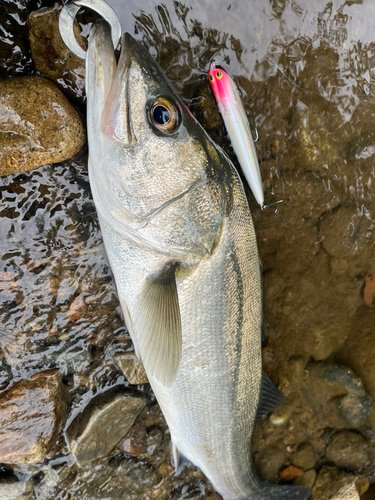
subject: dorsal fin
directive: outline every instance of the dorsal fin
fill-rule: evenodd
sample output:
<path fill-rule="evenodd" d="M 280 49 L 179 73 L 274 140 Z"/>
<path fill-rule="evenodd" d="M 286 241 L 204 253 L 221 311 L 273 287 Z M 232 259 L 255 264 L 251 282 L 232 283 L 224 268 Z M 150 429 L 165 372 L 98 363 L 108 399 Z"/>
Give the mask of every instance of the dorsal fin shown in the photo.
<path fill-rule="evenodd" d="M 134 332 L 137 351 L 140 355 L 147 374 L 154 377 L 166 387 L 170 387 L 173 383 L 177 374 L 181 356 L 182 334 L 180 313 L 175 275 L 175 265 L 171 264 L 156 278 L 147 278 L 140 294 L 136 317 L 134 319 Z"/>
<path fill-rule="evenodd" d="M 264 372 L 262 372 L 262 377 L 261 384 L 260 395 L 256 417 L 256 420 L 258 420 L 264 415 L 270 412 L 275 409 L 279 406 L 285 403 L 286 399 L 283 393 L 275 386 Z"/>

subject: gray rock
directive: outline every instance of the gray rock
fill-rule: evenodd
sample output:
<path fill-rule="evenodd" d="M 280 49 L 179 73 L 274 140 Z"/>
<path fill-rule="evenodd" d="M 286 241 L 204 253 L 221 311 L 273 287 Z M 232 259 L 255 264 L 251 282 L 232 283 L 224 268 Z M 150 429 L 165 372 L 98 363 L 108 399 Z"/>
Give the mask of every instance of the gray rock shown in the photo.
<path fill-rule="evenodd" d="M 32 500 L 33 496 L 32 494 L 33 486 L 31 482 L 21 481 L 14 476 L 7 479 L 0 480 L 0 496 L 1 500 Z"/>
<path fill-rule="evenodd" d="M 143 384 L 148 383 L 147 375 L 146 374 L 142 363 L 136 355 L 132 352 L 124 352 L 126 353 L 117 354 L 112 357 L 116 365 L 122 372 L 130 384 L 135 385 Z"/>
<path fill-rule="evenodd" d="M 310 443 L 302 443 L 298 448 L 296 452 L 292 453 L 289 457 L 290 462 L 294 465 L 303 469 L 304 470 L 312 469 L 314 468 L 318 458 L 317 454 L 313 448 Z"/>
<path fill-rule="evenodd" d="M 277 483 L 279 479 L 279 472 L 281 468 L 284 464 L 286 459 L 286 451 L 276 446 L 269 446 L 254 454 L 254 463 L 257 471 L 260 476 L 267 481 L 273 483 Z"/>
<path fill-rule="evenodd" d="M 115 446 L 128 431 L 133 424 L 135 420 L 146 404 L 145 398 L 141 395 L 128 391 L 116 389 L 117 390 L 110 390 L 92 399 L 79 416 L 74 419 L 67 432 L 71 452 L 78 464 L 84 464 L 92 461 L 98 458 L 107 456 Z"/>
<path fill-rule="evenodd" d="M 348 430 L 344 430 L 335 434 L 331 439 L 326 451 L 326 456 L 328 461 L 331 462 L 338 467 L 353 469 L 359 469 L 366 464 L 368 460 L 367 443 L 363 437 L 359 434 Z"/>
<path fill-rule="evenodd" d="M 305 487 L 312 488 L 315 482 L 317 474 L 315 469 L 312 469 L 305 471 L 302 475 L 296 478 L 293 482 L 294 485 L 304 486 Z"/>
<path fill-rule="evenodd" d="M 323 467 L 320 471 L 313 487 L 313 494 L 311 500 L 360 500 L 360 496 L 367 490 L 369 484 L 367 479 L 343 472 L 335 467 Z"/>
<path fill-rule="evenodd" d="M 311 363 L 306 366 L 309 376 L 304 382 L 302 393 L 306 402 L 314 412 L 322 427 L 329 427 L 341 429 L 350 427 L 357 428 L 362 425 L 371 411 L 372 405 L 372 399 L 367 393 L 360 379 L 349 369 L 335 364 L 317 363 Z"/>

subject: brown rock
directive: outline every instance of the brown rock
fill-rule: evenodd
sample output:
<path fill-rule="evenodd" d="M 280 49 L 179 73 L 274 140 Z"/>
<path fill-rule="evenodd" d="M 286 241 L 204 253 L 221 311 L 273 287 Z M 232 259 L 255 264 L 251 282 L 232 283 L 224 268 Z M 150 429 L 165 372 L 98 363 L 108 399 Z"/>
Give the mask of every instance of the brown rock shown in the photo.
<path fill-rule="evenodd" d="M 313 488 L 313 494 L 311 500 L 360 500 L 360 496 L 368 489 L 368 480 L 354 475 L 343 472 L 335 467 L 323 467 L 319 473 Z"/>
<path fill-rule="evenodd" d="M 359 469 L 367 463 L 368 459 L 368 455 L 367 451 L 368 445 L 364 438 L 359 434 L 348 430 L 344 430 L 335 434 L 331 440 L 327 448 L 326 453 L 327 460 L 338 467 L 353 469 Z"/>
<path fill-rule="evenodd" d="M 52 80 L 57 84 L 63 87 L 65 92 L 83 102 L 85 95 L 85 63 L 70 52 L 64 44 L 59 33 L 58 24 L 58 20 L 62 7 L 57 3 L 52 7 L 43 8 L 30 14 L 28 21 L 29 39 L 32 57 L 35 69 L 45 76 Z M 74 28 L 76 38 L 81 47 L 86 50 L 86 40 L 80 34 L 80 29 L 75 19 Z"/>
<path fill-rule="evenodd" d="M 310 443 L 304 443 L 298 447 L 297 451 L 291 454 L 289 458 L 290 462 L 294 465 L 303 469 L 304 470 L 313 469 L 317 461 L 318 457 L 315 451 Z"/>
<path fill-rule="evenodd" d="M 147 429 L 145 423 L 137 421 L 130 429 L 121 441 L 116 447 L 121 451 L 127 453 L 131 455 L 138 456 L 146 451 L 147 439 Z"/>
<path fill-rule="evenodd" d="M 288 481 L 292 480 L 302 475 L 303 474 L 303 470 L 299 468 L 292 465 L 291 465 L 281 471 L 279 475 L 280 479 Z"/>
<path fill-rule="evenodd" d="M 126 378 L 130 384 L 136 385 L 148 383 L 147 375 L 146 374 L 142 363 L 136 355 L 132 352 L 125 352 L 127 353 L 116 354 L 114 357 L 114 362 L 123 373 Z"/>
<path fill-rule="evenodd" d="M 116 445 L 129 430 L 135 420 L 146 404 L 145 399 L 142 395 L 116 389 L 107 391 L 92 399 L 80 415 L 75 418 L 67 431 L 71 453 L 79 464 L 84 464 L 99 458 L 107 456 Z"/>
<path fill-rule="evenodd" d="M 366 304 L 370 307 L 373 307 L 375 292 L 375 276 L 374 274 L 372 275 L 367 275 L 365 279 L 364 294 L 364 300 Z"/>
<path fill-rule="evenodd" d="M 76 321 L 80 319 L 85 315 L 86 311 L 86 306 L 84 298 L 80 296 L 75 299 L 70 306 L 68 312 L 68 317 L 69 321 Z"/>
<path fill-rule="evenodd" d="M 0 126 L 0 176 L 27 171 L 46 164 L 59 162 L 69 158 L 79 151 L 85 142 L 85 132 L 79 115 L 53 83 L 41 77 L 20 77 L 0 80 L 0 114 L 2 118 Z"/>
<path fill-rule="evenodd" d="M 0 463 L 38 463 L 46 456 L 60 430 L 65 412 L 64 392 L 60 373 L 54 370 L 37 373 L 29 380 L 21 380 L 0 395 Z"/>

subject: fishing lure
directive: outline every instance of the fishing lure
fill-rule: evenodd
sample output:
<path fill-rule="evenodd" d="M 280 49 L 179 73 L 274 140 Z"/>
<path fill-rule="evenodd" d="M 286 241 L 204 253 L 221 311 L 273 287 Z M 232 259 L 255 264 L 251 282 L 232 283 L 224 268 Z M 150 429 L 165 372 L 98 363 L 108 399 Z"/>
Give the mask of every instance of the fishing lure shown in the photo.
<path fill-rule="evenodd" d="M 219 110 L 223 117 L 226 128 L 234 150 L 244 174 L 256 200 L 263 209 L 264 203 L 264 197 L 263 188 L 256 151 L 249 124 L 239 92 L 235 84 L 231 78 L 226 72 L 212 64 L 211 69 L 208 75 L 209 82 L 213 91 Z"/>

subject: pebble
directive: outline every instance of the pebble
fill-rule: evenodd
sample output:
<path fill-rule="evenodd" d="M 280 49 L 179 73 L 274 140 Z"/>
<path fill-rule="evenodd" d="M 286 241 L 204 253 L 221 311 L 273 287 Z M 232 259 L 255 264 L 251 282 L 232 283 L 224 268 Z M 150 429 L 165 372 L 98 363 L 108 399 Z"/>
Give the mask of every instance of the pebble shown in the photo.
<path fill-rule="evenodd" d="M 31 76 L 0 80 L 0 114 L 2 118 L 0 126 L 0 176 L 27 171 L 46 164 L 60 162 L 71 157 L 79 151 L 85 143 L 86 137 L 82 122 L 77 112 L 57 87 L 50 81 L 41 77 Z"/>
<path fill-rule="evenodd" d="M 85 315 L 86 311 L 86 306 L 85 301 L 83 297 L 79 296 L 74 300 L 70 306 L 67 314 L 68 316 L 69 321 L 77 321 L 83 317 Z"/>
<path fill-rule="evenodd" d="M 33 62 L 36 71 L 40 72 L 42 76 L 47 77 L 63 88 L 64 92 L 75 98 L 80 102 L 84 102 L 85 94 L 85 65 L 83 61 L 72 54 L 66 47 L 63 42 L 59 33 L 58 24 L 58 19 L 62 8 L 61 4 L 55 3 L 55 6 L 43 8 L 31 13 L 28 19 L 29 40 Z M 80 29 L 76 20 L 74 21 L 74 30 L 76 39 L 81 47 L 86 50 L 86 40 L 80 34 Z"/>
<path fill-rule="evenodd" d="M 38 463 L 47 455 L 61 427 L 65 413 L 65 393 L 62 383 L 61 376 L 57 370 L 51 370 L 38 373 L 29 380 L 22 380 L 13 384 L 11 388 L 0 394 L 0 463 L 14 464 L 25 463 Z"/>
<path fill-rule="evenodd" d="M 117 389 L 107 391 L 92 399 L 79 415 L 72 422 L 67 431 L 70 450 L 77 463 L 81 465 L 102 457 L 106 457 L 121 439 L 129 430 L 135 420 L 146 404 L 145 399 L 142 395 L 122 390 Z"/>
<path fill-rule="evenodd" d="M 307 369 L 309 376 L 304 382 L 302 393 L 306 402 L 314 412 L 322 427 L 329 427 L 340 429 L 349 427 L 354 428 L 360 427 L 365 421 L 371 411 L 372 405 L 372 399 L 367 393 L 360 379 L 348 368 L 339 365 L 320 362 L 307 364 Z"/>
<path fill-rule="evenodd" d="M 314 484 L 316 479 L 317 473 L 315 469 L 311 469 L 306 471 L 294 480 L 293 483 L 294 485 L 303 486 L 310 488 L 312 488 Z"/>
<path fill-rule="evenodd" d="M 147 453 L 151 456 L 157 453 L 161 446 L 163 441 L 163 432 L 158 428 L 153 428 L 149 433 L 147 437 Z"/>
<path fill-rule="evenodd" d="M 303 469 L 304 470 L 312 469 L 314 468 L 318 458 L 317 454 L 310 443 L 302 443 L 298 448 L 296 452 L 292 453 L 289 457 L 290 462 L 294 465 Z"/>
<path fill-rule="evenodd" d="M 116 447 L 122 452 L 124 452 L 134 456 L 138 456 L 146 451 L 147 439 L 147 428 L 144 422 L 140 422 L 136 421 L 134 425 L 130 429 L 124 437 Z"/>
<path fill-rule="evenodd" d="M 143 384 L 148 383 L 147 375 L 146 374 L 142 363 L 136 355 L 132 352 L 127 352 L 125 353 L 117 354 L 113 356 L 114 361 L 116 365 L 122 372 L 130 384 L 135 385 Z"/>
<path fill-rule="evenodd" d="M 279 472 L 285 462 L 286 458 L 286 452 L 282 449 L 275 445 L 272 445 L 262 449 L 254 455 L 254 463 L 257 471 L 260 476 L 267 481 L 273 483 L 277 483 L 279 479 Z"/>
<path fill-rule="evenodd" d="M 313 494 L 311 500 L 360 500 L 360 496 L 368 489 L 369 484 L 367 479 L 363 478 L 341 471 L 335 467 L 326 466 L 320 470 L 315 482 L 313 489 Z"/>
<path fill-rule="evenodd" d="M 359 469 L 366 464 L 368 460 L 367 443 L 363 437 L 359 434 L 348 430 L 342 430 L 344 431 L 337 432 L 331 439 L 326 451 L 327 460 L 338 467 L 352 469 Z"/>
<path fill-rule="evenodd" d="M 303 474 L 303 470 L 299 468 L 292 465 L 291 465 L 283 469 L 279 474 L 279 476 L 281 480 L 290 481 L 296 478 L 297 478 Z"/>

